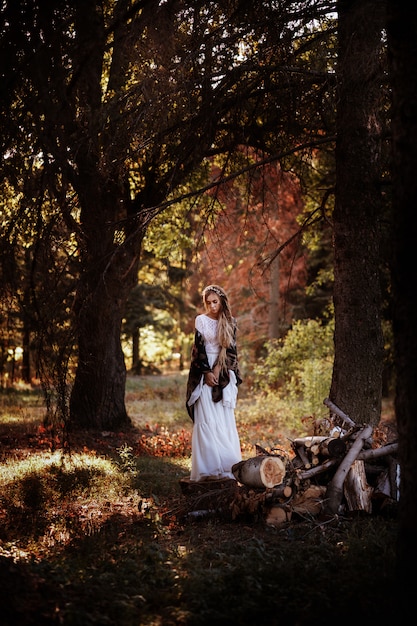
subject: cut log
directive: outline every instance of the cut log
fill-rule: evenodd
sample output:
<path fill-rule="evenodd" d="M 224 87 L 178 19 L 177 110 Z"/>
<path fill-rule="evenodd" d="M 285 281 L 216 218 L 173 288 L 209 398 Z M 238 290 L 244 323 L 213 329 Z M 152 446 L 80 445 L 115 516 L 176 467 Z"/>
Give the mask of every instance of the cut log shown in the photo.
<path fill-rule="evenodd" d="M 292 514 L 291 510 L 284 506 L 277 505 L 272 507 L 268 512 L 266 519 L 266 524 L 276 527 L 278 527 L 290 521 Z"/>
<path fill-rule="evenodd" d="M 327 437 L 317 436 L 310 436 L 308 437 L 296 438 L 293 442 L 293 447 L 300 456 L 301 457 L 299 450 L 305 448 L 310 450 L 312 454 L 316 456 L 319 455 L 330 457 L 335 457 L 335 458 L 343 456 L 346 452 L 346 442 L 338 436 Z"/>
<path fill-rule="evenodd" d="M 372 504 L 371 499 L 373 492 L 373 488 L 367 483 L 365 471 L 364 461 L 359 460 L 355 460 L 352 464 L 346 477 L 343 485 L 345 498 L 350 511 L 364 511 L 367 513 L 372 513 Z"/>
<path fill-rule="evenodd" d="M 241 483 L 254 488 L 271 488 L 283 483 L 286 473 L 286 466 L 283 460 L 278 456 L 257 456 L 233 465 L 232 472 L 236 479 Z"/>
<path fill-rule="evenodd" d="M 298 455 L 301 460 L 303 464 L 305 469 L 309 469 L 311 466 L 311 464 L 309 460 L 305 451 L 304 447 L 300 445 L 301 446 L 297 446 L 296 450 L 296 454 Z"/>
<path fill-rule="evenodd" d="M 347 447 L 345 441 L 344 441 L 338 437 L 334 437 L 325 440 L 320 446 L 320 454 L 332 458 L 339 458 L 345 455 Z"/>
<path fill-rule="evenodd" d="M 337 459 L 328 459 L 321 464 L 310 469 L 303 470 L 299 470 L 298 475 L 300 480 L 305 480 L 310 479 L 320 474 L 324 473 L 330 469 L 337 465 L 338 461 Z"/>
<path fill-rule="evenodd" d="M 276 503 L 282 501 L 288 501 L 293 495 L 293 487 L 288 484 L 282 484 L 270 489 L 266 494 L 265 501 L 271 503 Z"/>
<path fill-rule="evenodd" d="M 272 498 L 285 498 L 287 499 L 291 497 L 293 493 L 293 489 L 290 485 L 286 484 L 287 485 L 281 485 L 273 487 L 269 493 L 270 493 Z"/>
<path fill-rule="evenodd" d="M 389 470 L 387 467 L 384 471 L 379 474 L 374 491 L 374 496 L 379 497 L 385 497 L 392 498 L 390 478 L 389 474 Z"/>
<path fill-rule="evenodd" d="M 327 492 L 326 509 L 329 514 L 337 514 L 340 505 L 343 497 L 343 483 L 351 466 L 356 459 L 360 452 L 364 442 L 372 435 L 372 427 L 368 425 L 362 428 L 358 434 L 354 442 L 346 455 L 341 462 L 335 474 L 327 487 Z"/>
<path fill-rule="evenodd" d="M 382 469 L 379 474 L 376 483 L 373 496 L 378 498 L 385 497 L 395 501 L 399 501 L 399 465 L 397 460 L 392 457 L 388 457 L 388 466 Z M 367 467 L 365 471 L 369 472 L 369 467 Z"/>
<path fill-rule="evenodd" d="M 323 507 L 323 500 L 326 490 L 326 486 L 312 485 L 303 492 L 294 497 L 291 503 L 291 508 L 294 513 L 301 514 L 309 514 L 315 516 L 321 512 Z"/>
<path fill-rule="evenodd" d="M 322 443 L 323 441 L 327 439 L 327 437 L 323 436 L 307 436 L 303 437 L 294 438 L 293 443 L 294 447 L 303 446 L 307 448 L 308 448 L 314 445 Z"/>

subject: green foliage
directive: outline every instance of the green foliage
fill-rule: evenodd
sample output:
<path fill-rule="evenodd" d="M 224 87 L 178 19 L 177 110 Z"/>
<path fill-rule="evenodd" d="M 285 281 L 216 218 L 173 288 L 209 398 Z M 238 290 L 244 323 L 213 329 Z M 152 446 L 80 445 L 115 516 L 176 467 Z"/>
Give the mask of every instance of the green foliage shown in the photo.
<path fill-rule="evenodd" d="M 112 461 L 89 454 L 74 454 L 70 455 L 60 452 L 46 453 L 29 456 L 21 461 L 10 458 L 0 465 L 1 506 L 3 511 L 1 535 L 11 542 L 15 542 L 23 548 L 38 538 L 49 533 L 49 542 L 60 543 L 60 538 L 77 534 L 89 521 L 82 516 L 74 515 L 74 503 L 78 503 L 81 512 L 83 504 L 86 500 L 94 500 L 97 507 L 105 507 L 109 499 L 117 499 L 127 490 L 127 484 L 123 474 L 117 471 Z"/>
<path fill-rule="evenodd" d="M 190 427 L 191 422 L 185 407 L 185 396 L 186 372 L 175 374 L 163 376 L 128 376 L 126 383 L 126 403 L 129 409 L 129 414 L 134 426 L 140 429 L 148 429 L 152 423 L 152 429 L 155 433 L 160 426 L 170 430 Z"/>
<path fill-rule="evenodd" d="M 188 455 L 180 457 L 156 456 L 149 454 L 142 456 L 136 456 L 136 472 L 131 484 L 137 491 L 145 497 L 154 499 L 163 498 L 174 495 L 178 495 L 178 481 L 182 478 L 189 475 L 191 467 L 190 460 L 190 446 L 188 446 Z"/>
<path fill-rule="evenodd" d="M 301 423 L 298 417 L 294 415 L 293 410 L 272 391 L 260 394 L 255 394 L 255 398 L 242 398 L 237 402 L 236 415 L 242 450 L 244 457 L 249 457 L 254 454 L 255 446 L 259 445 L 268 450 L 277 448 L 288 450 L 290 439 L 300 432 Z"/>
<path fill-rule="evenodd" d="M 123 445 L 118 451 L 120 458 L 120 466 L 124 472 L 135 472 L 135 458 L 133 452 L 133 448 L 127 444 L 123 444 Z"/>
<path fill-rule="evenodd" d="M 291 405 L 296 415 L 315 414 L 319 413 L 330 386 L 333 362 L 333 340 L 334 324 L 332 320 L 325 324 L 317 320 L 300 320 L 295 322 L 284 338 L 266 343 L 266 355 L 262 362 L 256 365 L 254 369 L 255 376 L 254 380 L 255 386 L 267 396 L 273 392 L 278 400 L 284 400 Z"/>

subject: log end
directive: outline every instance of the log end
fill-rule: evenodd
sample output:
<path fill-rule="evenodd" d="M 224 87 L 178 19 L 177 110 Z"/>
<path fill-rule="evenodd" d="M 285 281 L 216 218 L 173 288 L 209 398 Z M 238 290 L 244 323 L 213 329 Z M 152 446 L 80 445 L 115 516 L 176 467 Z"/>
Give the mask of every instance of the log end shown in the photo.
<path fill-rule="evenodd" d="M 284 506 L 277 505 L 270 508 L 266 518 L 266 524 L 271 526 L 278 527 L 283 525 L 290 521 L 292 514 L 291 510 Z"/>
<path fill-rule="evenodd" d="M 275 457 L 272 456 L 264 458 L 260 467 L 260 475 L 263 483 L 265 487 L 270 488 L 274 487 L 281 484 L 284 480 L 286 473 L 286 468 L 284 463 L 280 457 Z"/>

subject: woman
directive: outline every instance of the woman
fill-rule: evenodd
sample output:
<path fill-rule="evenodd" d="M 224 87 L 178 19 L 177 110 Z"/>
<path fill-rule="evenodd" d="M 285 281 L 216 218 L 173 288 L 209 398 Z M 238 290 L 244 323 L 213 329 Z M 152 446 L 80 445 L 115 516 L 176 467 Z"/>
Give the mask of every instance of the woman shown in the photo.
<path fill-rule="evenodd" d="M 190 480 L 195 481 L 225 478 L 234 478 L 230 468 L 241 460 L 241 451 L 239 437 L 237 431 L 234 411 L 236 404 L 238 386 L 242 381 L 239 372 L 236 343 L 236 320 L 232 317 L 227 296 L 223 289 L 216 285 L 209 285 L 204 290 L 202 295 L 205 313 L 197 316 L 195 320 L 195 337 L 191 357 L 191 363 L 187 386 L 187 410 L 193 422 L 192 445 L 192 464 Z"/>

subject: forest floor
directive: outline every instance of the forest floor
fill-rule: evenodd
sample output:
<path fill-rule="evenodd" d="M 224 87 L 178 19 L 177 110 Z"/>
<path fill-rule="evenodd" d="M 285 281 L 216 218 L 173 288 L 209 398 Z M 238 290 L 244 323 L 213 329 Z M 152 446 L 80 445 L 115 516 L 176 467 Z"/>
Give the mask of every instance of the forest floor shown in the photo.
<path fill-rule="evenodd" d="M 371 623 L 386 625 L 396 623 L 395 576 L 396 507 L 391 505 L 371 515 L 347 515 L 324 519 L 303 515 L 279 527 L 268 526 L 259 510 L 232 519 L 227 514 L 193 515 L 190 505 L 180 488 L 180 480 L 189 475 L 191 426 L 183 415 L 181 379 L 145 378 L 132 381 L 125 396 L 134 427 L 125 433 L 83 433 L 70 437 L 70 447 L 63 451 L 57 431 L 42 426 L 42 406 L 31 395 L 17 394 L 0 405 L 0 623 L 4 626 L 55 625 L 174 626 L 240 626 L 259 625 L 313 626 L 336 620 L 338 624 Z M 242 421 L 243 448 L 248 452 L 264 426 L 256 416 L 250 424 Z M 395 426 L 388 406 L 379 433 L 388 440 L 395 438 Z"/>

